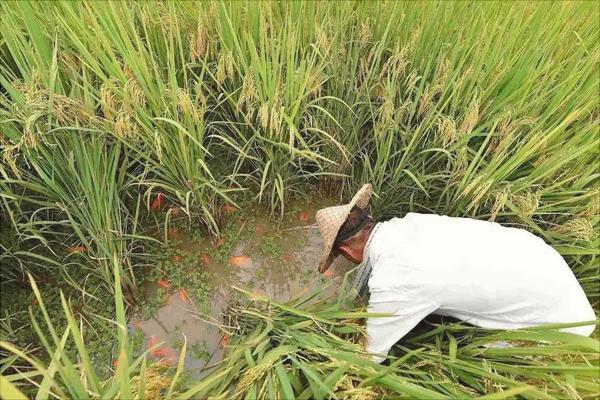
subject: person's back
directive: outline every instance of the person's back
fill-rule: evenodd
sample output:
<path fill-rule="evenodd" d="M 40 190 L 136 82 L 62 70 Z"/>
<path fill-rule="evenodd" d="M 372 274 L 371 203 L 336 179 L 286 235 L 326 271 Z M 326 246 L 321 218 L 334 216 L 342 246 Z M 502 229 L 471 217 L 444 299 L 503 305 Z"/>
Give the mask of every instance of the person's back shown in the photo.
<path fill-rule="evenodd" d="M 471 219 L 412 213 L 376 225 L 367 210 L 372 191 L 371 184 L 364 184 L 348 204 L 321 209 L 314 215 L 325 244 L 318 268 L 321 273 L 325 273 L 339 255 L 359 265 L 350 293 L 362 293 L 367 283 L 370 295 L 368 310 L 372 313 L 386 315 L 369 317 L 367 321 L 368 349 L 376 361 L 383 361 L 390 348 L 427 315 L 434 313 L 451 316 L 484 328 L 501 329 L 525 328 L 548 324 L 571 324 L 565 331 L 588 336 L 594 331 L 596 316 L 581 287 L 567 264 L 555 250 L 533 234 L 521 229 L 505 227 L 495 223 Z"/>
<path fill-rule="evenodd" d="M 481 327 L 499 329 L 512 329 L 552 323 L 569 323 L 595 320 L 595 315 L 582 289 L 567 264 L 555 250 L 541 239 L 522 229 L 504 227 L 499 224 L 465 218 L 409 213 L 403 218 L 397 218 L 378 224 L 373 231 L 364 257 L 373 268 L 369 282 L 370 300 L 369 311 L 393 313 L 395 317 L 369 318 L 368 325 L 371 352 L 386 353 L 390 347 L 428 314 L 433 313 L 452 316 Z M 584 335 L 590 335 L 595 326 L 587 325 L 564 330 Z"/>

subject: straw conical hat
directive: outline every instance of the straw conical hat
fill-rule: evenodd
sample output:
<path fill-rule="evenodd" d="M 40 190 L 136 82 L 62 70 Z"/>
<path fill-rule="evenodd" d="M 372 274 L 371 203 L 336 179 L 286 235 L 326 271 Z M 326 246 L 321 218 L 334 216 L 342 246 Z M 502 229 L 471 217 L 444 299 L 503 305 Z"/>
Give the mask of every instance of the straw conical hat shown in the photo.
<path fill-rule="evenodd" d="M 327 270 L 337 256 L 331 253 L 335 239 L 339 230 L 346 220 L 350 212 L 354 206 L 365 208 L 368 206 L 372 193 L 372 184 L 365 184 L 355 195 L 349 203 L 345 205 L 325 208 L 317 211 L 315 218 L 324 243 L 323 253 L 319 265 L 319 270 L 321 273 Z"/>

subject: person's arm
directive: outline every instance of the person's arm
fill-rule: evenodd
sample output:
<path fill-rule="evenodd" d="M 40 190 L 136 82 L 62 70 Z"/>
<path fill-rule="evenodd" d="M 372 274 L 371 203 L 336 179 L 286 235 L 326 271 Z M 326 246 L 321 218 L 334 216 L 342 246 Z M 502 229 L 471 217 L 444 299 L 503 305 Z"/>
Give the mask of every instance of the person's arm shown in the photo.
<path fill-rule="evenodd" d="M 369 313 L 383 313 L 392 314 L 392 316 L 380 317 L 368 317 L 367 324 L 368 344 L 367 351 L 371 353 L 374 361 L 380 363 L 384 361 L 387 354 L 393 345 L 404 336 L 424 318 L 438 307 L 426 300 L 414 297 L 406 293 L 388 289 L 384 290 L 372 289 L 368 309 Z"/>

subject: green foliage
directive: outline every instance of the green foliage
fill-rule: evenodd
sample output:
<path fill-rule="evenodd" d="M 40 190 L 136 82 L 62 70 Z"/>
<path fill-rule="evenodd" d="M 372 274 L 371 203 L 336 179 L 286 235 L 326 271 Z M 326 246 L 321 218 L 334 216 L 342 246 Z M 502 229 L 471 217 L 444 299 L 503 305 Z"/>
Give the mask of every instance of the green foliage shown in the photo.
<path fill-rule="evenodd" d="M 108 321 L 113 329 L 111 337 L 105 340 L 115 343 L 118 350 L 112 368 L 105 374 L 100 376 L 94 355 L 95 347 L 86 338 L 84 325 L 80 324 L 72 306 L 61 291 L 60 293 L 62 309 L 58 312 L 67 322 L 61 328 L 53 322 L 36 283 L 30 276 L 30 281 L 40 312 L 36 314 L 30 309 L 31 318 L 36 332 L 43 345 L 47 360 L 39 359 L 37 355 L 25 352 L 9 342 L 0 339 L 0 349 L 5 353 L 14 355 L 8 374 L 3 371 L 3 384 L 0 388 L 0 397 L 8 399 L 17 398 L 23 394 L 20 388 L 5 384 L 4 379 L 8 382 L 17 382 L 25 377 L 37 387 L 35 397 L 39 399 L 56 398 L 66 399 L 73 398 L 81 399 L 106 398 L 134 398 L 133 393 L 138 398 L 153 397 L 159 394 L 163 395 L 168 387 L 173 388 L 176 381 L 178 372 L 172 379 L 156 365 L 147 365 L 145 352 L 134 358 L 133 353 L 139 350 L 140 335 L 134 333 L 133 339 L 128 337 L 125 316 L 125 304 L 120 285 L 115 286 L 115 320 Z M 119 282 L 119 268 L 114 264 L 115 282 Z M 75 348 L 73 352 L 65 350 L 68 343 Z M 184 343 L 180 365 L 185 355 L 185 343 Z M 112 263 L 116 263 L 116 256 Z M 57 335 L 62 332 L 62 336 Z M 14 363 L 19 360 L 19 364 Z"/>
<path fill-rule="evenodd" d="M 148 285 L 150 289 L 136 305 L 136 313 L 144 319 L 154 316 L 158 310 L 164 306 L 170 293 L 179 289 L 183 288 L 199 310 L 207 310 L 211 288 L 211 273 L 207 271 L 202 259 L 202 254 L 196 251 L 191 253 L 180 249 L 180 240 L 171 240 L 166 247 L 150 247 L 153 264 L 145 269 L 140 270 L 137 280 Z M 156 285 L 159 280 L 165 281 L 171 286 L 167 288 Z"/>
<path fill-rule="evenodd" d="M 166 289 L 159 288 L 155 293 L 145 295 L 136 305 L 135 311 L 138 316 L 145 320 L 150 318 L 156 315 L 156 314 L 166 303 L 168 294 Z"/>
<path fill-rule="evenodd" d="M 197 341 L 190 346 L 190 350 L 194 358 L 201 360 L 209 360 L 211 354 L 210 354 L 208 345 L 206 341 Z"/>
<path fill-rule="evenodd" d="M 146 338 L 144 333 L 142 329 L 135 328 L 132 333 L 131 336 L 131 347 L 132 349 L 131 354 L 135 356 L 141 354 L 142 352 L 144 342 Z"/>
<path fill-rule="evenodd" d="M 389 358 L 389 366 L 374 363 L 364 349 L 367 333 L 357 320 L 368 315 L 362 308 L 339 308 L 340 299 L 322 298 L 314 302 L 315 292 L 281 305 L 263 296 L 246 293 L 251 301 L 231 308 L 228 316 L 232 335 L 224 362 L 205 379 L 206 387 L 197 394 L 201 397 L 220 396 L 231 398 L 350 398 L 355 396 L 363 398 L 402 397 L 436 399 L 477 397 L 485 394 L 499 398 L 510 398 L 518 394 L 528 398 L 564 398 L 575 392 L 582 397 L 594 397 L 600 389 L 597 374 L 597 340 L 557 331 L 551 326 L 525 330 L 499 331 L 485 330 L 452 323 L 437 322 L 424 329 L 417 329 L 411 338 L 395 346 Z M 498 341 L 511 345 L 503 347 L 494 346 Z"/>
<path fill-rule="evenodd" d="M 172 347 L 172 348 L 179 349 L 183 346 L 184 342 L 183 336 L 179 328 L 176 328 L 170 335 L 170 343 Z"/>
<path fill-rule="evenodd" d="M 48 300 L 50 323 L 40 329 L 52 340 L 43 347 L 54 364 L 44 386 L 59 397 L 130 397 L 130 369 L 117 370 L 118 386 L 101 386 L 98 374 L 88 370 L 96 348 L 85 358 L 75 318 L 84 321 L 83 340 L 92 347 L 92 336 L 108 341 L 90 315 L 109 316 L 125 327 L 125 303 L 108 307 L 87 294 L 103 299 L 125 296 L 131 304 L 138 302 L 143 282 L 166 278 L 202 305 L 210 289 L 194 255 L 179 252 L 167 233 L 176 209 L 182 210 L 176 224 L 193 228 L 200 240 L 206 233 L 226 239 L 209 253 L 215 262 L 227 262 L 234 241 L 244 239 L 234 217 L 227 221 L 225 207 L 248 198 L 267 204 L 272 214 L 282 218 L 293 195 L 348 197 L 365 181 L 374 184 L 373 213 L 381 219 L 411 211 L 432 212 L 490 220 L 525 228 L 541 237 L 565 257 L 593 304 L 599 300 L 600 194 L 600 110 L 598 103 L 599 12 L 594 2 L 517 3 L 489 2 L 117 2 L 104 6 L 91 2 L 0 2 L 0 150 L 3 156 L 0 165 L 0 276 L 3 282 L 27 284 L 26 272 L 34 274 Z M 443 357 L 434 358 L 440 369 L 410 375 L 428 389 L 451 396 L 485 392 L 486 378 L 506 389 L 505 396 L 542 397 L 537 374 L 524 387 L 495 376 L 537 370 L 552 396 L 587 394 L 596 387 L 581 377 L 578 365 L 568 377 L 555 366 L 582 361 L 554 358 L 538 360 L 526 353 L 498 358 L 487 350 L 472 356 L 468 335 L 449 339 L 437 334 L 435 352 L 446 351 L 444 343 L 451 343 L 460 365 Z M 272 392 L 279 381 L 281 393 L 325 397 L 332 383 L 319 375 L 349 376 L 342 363 L 316 371 L 291 352 L 271 358 L 288 357 L 266 375 L 264 383 L 247 386 L 249 398 Z M 35 342 L 24 313 L 2 299 L 2 339 L 13 337 L 22 348 Z M 188 399 L 236 370 L 230 365 L 182 395 Z M 393 393 L 418 396 L 406 380 L 375 379 Z M 74 288 L 72 320 L 52 286 Z M 153 259 L 161 244 L 148 233 L 152 224 L 165 228 L 162 238 L 168 244 L 166 257 Z M 424 342 L 422 351 L 405 354 L 408 361 L 432 365 L 430 342 Z M 166 291 L 152 300 L 142 299 L 142 314 L 154 313 Z M 49 326 L 65 326 L 72 340 L 62 345 Z M 32 293 L 13 291 L 15 301 L 31 304 Z M 275 242 L 264 241 L 265 253 L 280 255 Z M 430 383 L 433 376 L 463 385 Z M 51 358 L 58 347 L 66 349 L 64 359 Z M 545 379 L 544 368 L 559 377 L 553 383 Z M 84 285 L 79 277 L 93 275 L 94 285 Z M 65 363 L 75 350 L 82 363 Z M 252 353 L 243 359 L 263 367 Z M 119 349 L 123 349 L 124 333 L 118 329 Z"/>
<path fill-rule="evenodd" d="M 68 278 L 78 282 L 85 282 L 84 292 L 75 286 L 65 285 L 61 287 L 54 285 L 43 285 L 39 290 L 45 301 L 45 305 L 50 323 L 54 326 L 59 327 L 65 326 L 68 322 L 61 303 L 61 292 L 69 301 L 74 315 L 80 318 L 86 329 L 82 332 L 90 352 L 90 359 L 97 367 L 97 371 L 100 376 L 106 376 L 110 371 L 113 354 L 115 339 L 113 328 L 107 321 L 114 318 L 115 310 L 113 299 L 103 297 L 107 290 L 101 287 L 102 280 L 98 277 L 70 268 L 71 276 Z M 0 306 L 3 313 L 0 326 L 0 340 L 7 341 L 22 348 L 31 348 L 43 345 L 40 341 L 37 332 L 31 327 L 31 317 L 42 318 L 42 311 L 35 292 L 30 289 L 6 284 L 2 284 L 0 292 Z M 68 341 L 64 347 L 65 353 L 71 357 L 75 356 L 77 352 L 73 342 Z"/>
<path fill-rule="evenodd" d="M 283 251 L 281 247 L 276 243 L 276 238 L 273 236 L 263 236 L 261 243 L 261 250 L 262 254 L 273 259 L 279 259 L 283 256 Z"/>
<path fill-rule="evenodd" d="M 84 333 L 85 327 L 64 294 L 60 292 L 60 298 L 62 309 L 60 313 L 66 320 L 66 324 L 60 327 L 54 324 L 35 281 L 29 276 L 30 284 L 40 311 L 36 315 L 31 307 L 30 314 L 34 329 L 43 345 L 43 349 L 50 361 L 47 366 L 34 355 L 29 355 L 9 342 L 0 341 L 0 347 L 3 351 L 14 355 L 31 366 L 31 370 L 28 374 L 29 378 L 39 380 L 36 398 L 48 398 L 51 393 L 60 398 L 93 398 L 97 394 L 110 397 L 131 397 L 130 376 L 134 372 L 135 366 L 142 362 L 142 357 L 132 362 L 126 326 L 124 300 L 120 284 L 116 284 L 114 300 L 116 320 L 112 321 L 117 328 L 110 339 L 118 346 L 118 361 L 115 375 L 109 379 L 106 386 L 93 361 L 93 346 L 87 341 Z M 120 282 L 118 260 L 115 254 L 112 259 L 115 282 Z M 16 372 L 7 378 L 11 382 L 22 377 L 20 367 L 16 367 Z M 73 354 L 65 350 L 66 343 L 70 341 L 75 350 Z M 2 388 L 1 397 L 7 397 L 6 388 Z M 130 362 L 133 368 L 129 369 Z"/>
<path fill-rule="evenodd" d="M 40 254 L 36 241 L 52 249 L 55 241 L 88 247 L 90 257 L 100 260 L 99 272 L 108 282 L 111 270 L 104 261 L 114 246 L 125 266 L 126 295 L 136 297 L 130 256 L 140 229 L 135 226 L 160 193 L 165 194 L 165 205 L 180 207 L 189 219 L 217 235 L 223 215 L 221 205 L 233 202 L 235 191 L 248 190 L 282 216 L 289 197 L 317 184 L 332 194 L 349 194 L 367 180 L 375 185 L 374 210 L 380 218 L 415 210 L 490 219 L 527 227 L 555 246 L 571 263 L 590 297 L 600 295 L 590 281 L 597 275 L 598 213 L 598 133 L 596 9 L 591 3 L 523 4 L 410 3 L 319 4 L 315 3 L 132 3 L 120 3 L 104 9 L 88 2 L 16 5 L 2 3 L 3 40 L 1 73 L 3 130 L 2 199 L 8 211 L 6 218 L 18 233 L 18 244 L 6 243 L 7 253 L 16 259 L 6 271 L 31 266 L 31 258 Z M 42 263 L 58 262 L 53 255 Z"/>

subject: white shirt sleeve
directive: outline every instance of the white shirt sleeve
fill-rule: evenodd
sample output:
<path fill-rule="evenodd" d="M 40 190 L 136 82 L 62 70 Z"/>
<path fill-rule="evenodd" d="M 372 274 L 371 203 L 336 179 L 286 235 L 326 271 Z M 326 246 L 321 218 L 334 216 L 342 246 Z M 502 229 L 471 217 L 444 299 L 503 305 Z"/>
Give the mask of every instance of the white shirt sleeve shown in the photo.
<path fill-rule="evenodd" d="M 369 341 L 367 351 L 371 353 L 374 361 L 380 363 L 384 361 L 387 354 L 393 345 L 404 336 L 424 318 L 437 309 L 436 305 L 429 301 L 419 298 L 408 293 L 387 289 L 382 290 L 372 288 L 369 302 L 368 311 L 371 313 L 386 313 L 393 314 L 392 316 L 378 317 L 370 317 L 367 321 L 367 332 Z"/>

